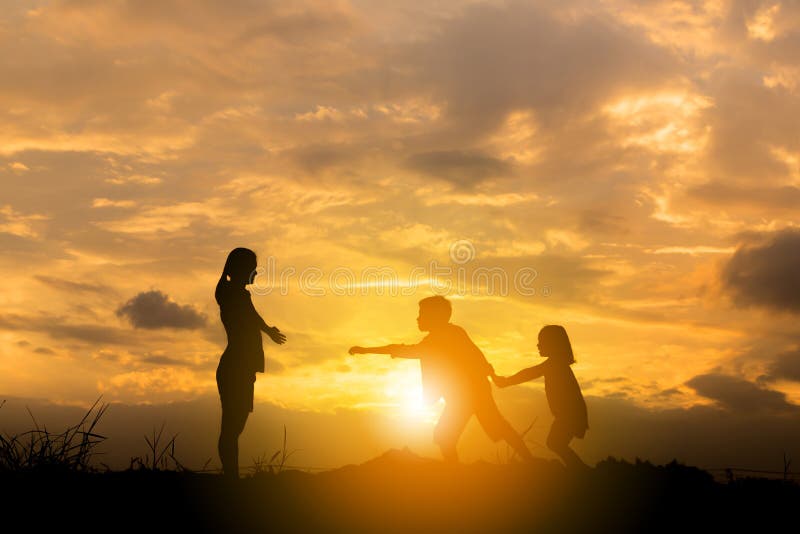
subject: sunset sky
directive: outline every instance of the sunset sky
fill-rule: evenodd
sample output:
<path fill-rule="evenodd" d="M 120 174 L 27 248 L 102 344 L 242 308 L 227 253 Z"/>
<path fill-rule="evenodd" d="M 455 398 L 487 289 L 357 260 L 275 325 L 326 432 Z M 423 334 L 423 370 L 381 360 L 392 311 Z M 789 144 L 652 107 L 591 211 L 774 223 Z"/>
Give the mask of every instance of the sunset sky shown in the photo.
<path fill-rule="evenodd" d="M 434 293 L 451 296 L 454 322 L 464 327 L 501 375 L 538 363 L 536 336 L 543 324 L 564 324 L 578 359 L 574 369 L 589 406 L 590 431 L 581 446 L 591 460 L 616 453 L 621 444 L 598 438 L 612 432 L 592 413 L 648 413 L 684 428 L 714 413 L 730 421 L 728 438 L 753 432 L 752 420 L 794 433 L 767 459 L 730 453 L 730 461 L 767 465 L 787 449 L 800 454 L 800 220 L 800 3 L 765 1 L 566 0 L 555 2 L 160 0 L 1 1 L 0 44 L 0 399 L 36 399 L 57 404 L 89 405 L 98 397 L 129 407 L 216 399 L 215 369 L 226 341 L 213 293 L 228 251 L 240 245 L 256 251 L 261 269 L 276 272 L 275 288 L 253 292 L 256 309 L 289 338 L 280 348 L 263 336 L 268 370 L 256 382 L 256 402 L 282 415 L 270 421 L 273 442 L 286 420 L 349 421 L 351 417 L 404 422 L 407 432 L 426 444 L 440 408 L 421 405 L 418 363 L 346 354 L 349 346 L 418 341 L 417 301 Z M 532 419 L 549 420 L 540 380 L 498 393 L 498 403 L 521 431 Z M 325 458 L 305 442 L 307 464 L 360 460 L 379 449 Z M 467 457 L 489 441 L 476 432 L 460 444 Z M 403 446 L 403 432 L 391 432 L 379 446 Z M 341 423 L 338 431 L 357 440 L 359 426 Z M 252 449 L 261 437 L 251 428 L 243 437 Z M 432 264 L 451 272 L 434 280 Z M 524 289 L 514 283 L 521 273 L 528 275 Z"/>

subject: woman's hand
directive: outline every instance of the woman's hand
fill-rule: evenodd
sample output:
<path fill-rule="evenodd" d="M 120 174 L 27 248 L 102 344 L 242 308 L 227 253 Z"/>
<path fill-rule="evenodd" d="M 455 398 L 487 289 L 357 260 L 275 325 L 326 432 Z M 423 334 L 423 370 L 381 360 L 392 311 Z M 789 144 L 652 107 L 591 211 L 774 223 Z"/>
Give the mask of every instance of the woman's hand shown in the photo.
<path fill-rule="evenodd" d="M 349 349 L 348 353 L 351 355 L 360 354 L 365 354 L 368 352 L 363 348 L 365 347 L 358 346 L 354 346 Z"/>
<path fill-rule="evenodd" d="M 286 340 L 286 336 L 276 327 L 270 327 L 267 331 L 268 336 L 271 338 L 274 343 L 279 344 L 283 344 Z"/>

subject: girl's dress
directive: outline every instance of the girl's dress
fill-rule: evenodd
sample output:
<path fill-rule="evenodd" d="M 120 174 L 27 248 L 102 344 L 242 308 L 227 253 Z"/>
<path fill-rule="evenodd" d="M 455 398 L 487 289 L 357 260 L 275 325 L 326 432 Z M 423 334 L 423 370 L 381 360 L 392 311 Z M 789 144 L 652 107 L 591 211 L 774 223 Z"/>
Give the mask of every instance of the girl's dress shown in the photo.
<path fill-rule="evenodd" d="M 554 425 L 561 425 L 572 435 L 579 438 L 583 438 L 588 427 L 588 420 L 586 404 L 577 381 L 571 368 L 568 364 L 559 362 L 549 357 L 541 366 L 545 381 L 545 391 L 551 412 L 555 418 Z"/>

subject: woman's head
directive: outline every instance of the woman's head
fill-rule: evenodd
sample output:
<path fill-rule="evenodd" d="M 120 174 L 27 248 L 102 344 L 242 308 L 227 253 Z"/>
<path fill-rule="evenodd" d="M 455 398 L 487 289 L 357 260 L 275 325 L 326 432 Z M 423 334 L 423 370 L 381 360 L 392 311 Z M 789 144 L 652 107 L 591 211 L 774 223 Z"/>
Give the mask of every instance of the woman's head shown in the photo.
<path fill-rule="evenodd" d="M 570 341 L 565 329 L 559 325 L 547 325 L 542 328 L 538 335 L 538 348 L 541 356 L 559 359 L 568 364 L 574 363 L 575 361 Z"/>
<path fill-rule="evenodd" d="M 248 284 L 250 278 L 257 267 L 256 255 L 252 250 L 245 248 L 235 248 L 229 254 L 226 260 L 222 275 L 222 278 L 229 277 L 232 282 Z"/>

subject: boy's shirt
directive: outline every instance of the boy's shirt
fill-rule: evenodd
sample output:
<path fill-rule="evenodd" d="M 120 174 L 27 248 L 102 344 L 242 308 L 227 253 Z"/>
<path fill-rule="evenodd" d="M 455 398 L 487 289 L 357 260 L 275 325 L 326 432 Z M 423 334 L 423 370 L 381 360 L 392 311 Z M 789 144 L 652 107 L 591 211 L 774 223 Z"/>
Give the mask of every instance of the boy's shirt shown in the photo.
<path fill-rule="evenodd" d="M 461 397 L 473 393 L 477 388 L 489 386 L 486 378 L 490 373 L 490 365 L 483 354 L 461 327 L 448 323 L 446 326 L 431 332 L 418 344 L 403 347 L 401 356 L 420 358 L 423 392 L 425 400 L 430 403 L 435 402 L 442 396 L 446 398 Z"/>

